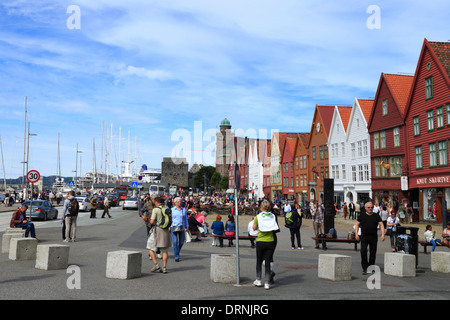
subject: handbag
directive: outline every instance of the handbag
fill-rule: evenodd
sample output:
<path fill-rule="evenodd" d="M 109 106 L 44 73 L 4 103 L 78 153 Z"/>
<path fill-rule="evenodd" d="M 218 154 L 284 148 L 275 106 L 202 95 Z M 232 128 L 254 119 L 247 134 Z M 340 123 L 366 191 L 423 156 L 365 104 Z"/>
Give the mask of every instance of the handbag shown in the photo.
<path fill-rule="evenodd" d="M 385 236 L 390 236 L 392 232 L 392 228 L 388 228 L 385 233 Z"/>
<path fill-rule="evenodd" d="M 172 232 L 181 232 L 183 231 L 183 227 L 181 226 L 175 226 L 173 227 L 172 228 Z"/>

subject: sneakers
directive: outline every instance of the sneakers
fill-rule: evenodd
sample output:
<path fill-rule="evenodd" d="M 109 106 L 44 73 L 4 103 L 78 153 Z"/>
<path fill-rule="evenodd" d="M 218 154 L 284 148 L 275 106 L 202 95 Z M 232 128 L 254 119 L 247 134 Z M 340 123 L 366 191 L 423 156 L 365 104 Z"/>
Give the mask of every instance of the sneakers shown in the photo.
<path fill-rule="evenodd" d="M 165 267 L 162 268 L 162 273 L 167 273 L 167 268 Z"/>
<path fill-rule="evenodd" d="M 258 287 L 262 287 L 262 283 L 261 280 L 255 280 L 253 284 L 254 286 Z"/>
<path fill-rule="evenodd" d="M 158 264 L 155 264 L 151 270 L 149 271 L 154 272 L 161 272 L 160 267 Z"/>
<path fill-rule="evenodd" d="M 270 290 L 270 286 L 269 283 L 265 283 L 264 285 L 264 289 L 268 290 L 269 288 Z"/>

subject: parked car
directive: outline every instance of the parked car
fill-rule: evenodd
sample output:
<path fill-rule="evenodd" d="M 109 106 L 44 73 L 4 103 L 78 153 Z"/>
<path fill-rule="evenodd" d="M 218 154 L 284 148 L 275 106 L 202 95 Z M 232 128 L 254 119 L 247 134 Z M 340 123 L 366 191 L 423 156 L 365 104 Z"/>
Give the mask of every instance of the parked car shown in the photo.
<path fill-rule="evenodd" d="M 30 215 L 30 211 L 28 210 L 32 209 L 31 214 L 31 220 L 36 219 L 44 220 L 53 219 L 57 219 L 58 217 L 58 211 L 49 201 L 45 200 L 33 200 L 32 202 L 29 200 L 27 200 L 22 203 L 22 205 L 28 205 L 28 209 L 25 216 L 29 217 Z"/>
<path fill-rule="evenodd" d="M 88 212 L 90 209 L 90 202 L 88 197 L 80 196 L 76 196 L 77 202 L 78 200 L 79 207 L 79 211 L 83 211 Z"/>
<path fill-rule="evenodd" d="M 128 209 L 133 209 L 138 210 L 138 206 L 139 202 L 138 198 L 134 198 L 128 197 L 124 200 L 122 207 L 123 210 Z"/>
<path fill-rule="evenodd" d="M 118 205 L 119 198 L 118 194 L 106 194 L 106 197 L 110 196 L 109 197 L 109 199 L 110 207 L 114 207 Z"/>

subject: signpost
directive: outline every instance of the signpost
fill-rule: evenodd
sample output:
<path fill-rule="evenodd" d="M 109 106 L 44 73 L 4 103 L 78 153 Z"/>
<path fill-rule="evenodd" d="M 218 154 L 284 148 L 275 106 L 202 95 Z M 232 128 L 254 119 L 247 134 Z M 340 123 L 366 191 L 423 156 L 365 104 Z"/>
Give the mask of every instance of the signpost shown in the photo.
<path fill-rule="evenodd" d="M 27 177 L 26 175 L 28 181 L 31 185 L 31 197 L 30 202 L 29 217 L 30 222 L 31 220 L 32 205 L 33 199 L 33 185 L 40 180 L 40 174 L 38 171 L 34 170 L 30 170 L 29 172 L 28 170 Z"/>
<path fill-rule="evenodd" d="M 239 225 L 238 214 L 239 216 L 238 207 L 238 198 L 239 194 L 238 191 L 240 188 L 240 175 L 239 166 L 235 160 L 235 170 L 234 175 L 235 181 L 235 224 L 236 250 L 236 269 L 237 271 L 236 278 L 237 276 L 236 285 L 240 285 L 240 273 L 239 254 Z"/>

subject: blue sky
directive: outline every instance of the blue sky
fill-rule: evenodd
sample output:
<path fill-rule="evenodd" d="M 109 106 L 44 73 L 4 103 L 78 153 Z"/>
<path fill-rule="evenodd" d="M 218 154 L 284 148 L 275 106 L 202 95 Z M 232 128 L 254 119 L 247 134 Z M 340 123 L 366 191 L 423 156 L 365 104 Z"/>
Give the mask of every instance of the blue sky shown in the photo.
<path fill-rule="evenodd" d="M 30 141 L 30 169 L 36 169 L 43 175 L 56 175 L 57 141 L 60 132 L 62 176 L 74 176 L 77 142 L 81 151 L 81 173 L 91 170 L 93 163 L 93 142 L 95 138 L 97 167 L 101 166 L 101 122 L 108 131 L 113 127 L 112 171 L 117 172 L 117 160 L 128 158 L 128 131 L 131 138 L 131 156 L 137 139 L 136 163 L 159 169 L 163 157 L 169 156 L 176 150 L 189 161 L 210 159 L 212 134 L 225 117 L 229 119 L 234 129 L 291 132 L 309 132 L 315 104 L 351 105 L 355 97 L 363 99 L 374 97 L 381 73 L 414 73 L 424 38 L 433 41 L 449 41 L 448 13 L 450 5 L 449 1 L 351 1 L 249 0 L 245 1 L 225 0 L 134 0 L 57 0 L 3 0 L 0 5 L 0 128 L 7 179 L 22 176 L 24 121 L 24 100 L 27 95 L 28 117 L 33 135 Z M 366 9 L 375 4 L 380 10 L 380 29 L 368 29 L 366 22 L 372 15 Z M 68 29 L 67 20 L 72 21 L 74 11 L 66 11 L 73 4 L 80 9 L 80 29 Z M 194 141 L 187 141 L 188 135 L 202 139 L 194 146 Z M 201 132 L 194 134 L 194 126 L 201 120 Z M 118 153 L 120 126 L 122 153 Z"/>

